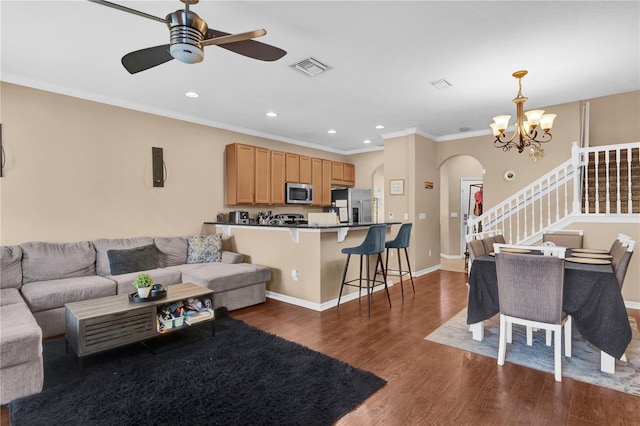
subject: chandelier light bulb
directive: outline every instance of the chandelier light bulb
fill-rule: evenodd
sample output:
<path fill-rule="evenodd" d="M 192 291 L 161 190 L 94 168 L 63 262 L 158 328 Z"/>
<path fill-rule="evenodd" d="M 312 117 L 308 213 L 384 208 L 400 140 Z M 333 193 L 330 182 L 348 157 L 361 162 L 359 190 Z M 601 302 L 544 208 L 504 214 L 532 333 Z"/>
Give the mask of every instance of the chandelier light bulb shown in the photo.
<path fill-rule="evenodd" d="M 501 115 L 493 118 L 493 119 L 498 130 L 500 130 L 500 133 L 504 133 L 504 132 L 508 127 L 511 116 L 509 115 Z"/>
<path fill-rule="evenodd" d="M 528 120 L 529 124 L 529 126 L 533 129 L 535 129 L 538 125 L 544 113 L 544 110 L 532 110 L 524 113 Z"/>
<path fill-rule="evenodd" d="M 541 117 L 540 126 L 545 132 L 547 132 L 552 128 L 554 119 L 558 115 L 554 114 L 546 114 Z"/>

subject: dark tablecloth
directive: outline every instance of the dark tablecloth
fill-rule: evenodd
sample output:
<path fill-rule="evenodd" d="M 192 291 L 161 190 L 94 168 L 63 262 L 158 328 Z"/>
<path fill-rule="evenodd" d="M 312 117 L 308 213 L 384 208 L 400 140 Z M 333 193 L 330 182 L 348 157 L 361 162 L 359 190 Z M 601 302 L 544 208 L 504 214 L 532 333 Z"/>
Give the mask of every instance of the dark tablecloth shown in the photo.
<path fill-rule="evenodd" d="M 610 355 L 618 359 L 623 355 L 631 340 L 632 333 L 623 299 L 614 274 L 611 265 L 594 265 L 565 262 L 565 279 L 563 297 L 563 308 L 566 313 L 572 316 L 581 335 L 591 343 Z M 486 320 L 499 313 L 499 303 L 495 260 L 493 256 L 486 255 L 474 259 L 469 276 L 469 295 L 467 317 L 467 325 Z"/>

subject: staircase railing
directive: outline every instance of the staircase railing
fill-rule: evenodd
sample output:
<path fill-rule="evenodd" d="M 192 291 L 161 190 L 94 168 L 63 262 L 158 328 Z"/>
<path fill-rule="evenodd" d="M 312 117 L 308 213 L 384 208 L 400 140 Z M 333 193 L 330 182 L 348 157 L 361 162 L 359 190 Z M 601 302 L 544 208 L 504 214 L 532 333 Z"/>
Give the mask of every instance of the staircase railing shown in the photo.
<path fill-rule="evenodd" d="M 500 230 L 509 243 L 531 243 L 540 240 L 544 231 L 561 229 L 571 216 L 591 214 L 599 215 L 608 214 L 634 214 L 640 211 L 640 196 L 632 190 L 632 169 L 640 170 L 640 142 L 635 143 L 583 148 L 579 148 L 577 142 L 573 142 L 572 147 L 571 159 L 561 164 L 502 202 L 484 212 L 480 217 L 469 219 L 467 233 L 494 230 Z M 599 175 L 604 173 L 606 189 L 598 180 Z M 595 170 L 595 179 L 589 177 L 586 172 L 591 169 Z M 601 197 L 606 198 L 605 209 L 601 208 Z M 583 196 L 584 188 L 584 211 L 582 206 Z M 589 193 L 595 199 L 590 202 Z M 627 192 L 623 198 L 621 190 Z M 604 162 L 599 161 L 604 154 Z"/>

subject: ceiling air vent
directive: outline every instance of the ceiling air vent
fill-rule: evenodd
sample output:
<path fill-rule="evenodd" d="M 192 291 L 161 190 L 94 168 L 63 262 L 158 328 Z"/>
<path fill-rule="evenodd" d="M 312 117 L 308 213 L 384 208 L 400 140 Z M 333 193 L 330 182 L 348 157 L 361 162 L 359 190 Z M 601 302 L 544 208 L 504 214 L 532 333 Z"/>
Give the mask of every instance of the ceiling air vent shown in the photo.
<path fill-rule="evenodd" d="M 433 81 L 429 83 L 437 89 L 441 90 L 446 89 L 452 86 L 452 84 L 444 78 Z"/>
<path fill-rule="evenodd" d="M 289 66 L 309 76 L 315 76 L 325 71 L 331 69 L 331 67 L 312 57 L 310 57 Z"/>

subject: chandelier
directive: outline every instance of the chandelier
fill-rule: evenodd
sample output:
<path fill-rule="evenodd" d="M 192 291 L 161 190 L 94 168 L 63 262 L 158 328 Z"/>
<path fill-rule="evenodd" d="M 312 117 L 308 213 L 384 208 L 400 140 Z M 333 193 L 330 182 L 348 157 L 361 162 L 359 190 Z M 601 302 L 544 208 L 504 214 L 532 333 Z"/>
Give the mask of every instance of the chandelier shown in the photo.
<path fill-rule="evenodd" d="M 512 76 L 518 79 L 519 89 L 517 97 L 512 100 L 516 105 L 516 117 L 515 130 L 512 136 L 508 140 L 505 131 L 509 125 L 510 115 L 501 115 L 493 118 L 494 122 L 490 124 L 492 130 L 495 137 L 494 144 L 495 148 L 502 148 L 503 151 L 508 151 L 516 147 L 521 154 L 526 147 L 530 147 L 530 158 L 535 161 L 541 159 L 544 155 L 544 151 L 539 145 L 551 141 L 552 135 L 548 132 L 552 127 L 556 114 L 544 114 L 544 110 L 533 110 L 524 112 L 524 104 L 528 98 L 521 95 L 522 90 L 521 79 L 528 73 L 527 69 L 513 72 Z M 523 120 L 526 115 L 527 121 Z"/>

